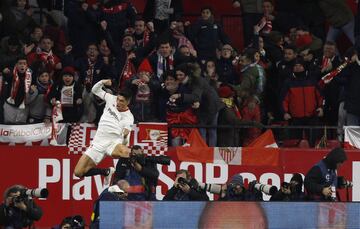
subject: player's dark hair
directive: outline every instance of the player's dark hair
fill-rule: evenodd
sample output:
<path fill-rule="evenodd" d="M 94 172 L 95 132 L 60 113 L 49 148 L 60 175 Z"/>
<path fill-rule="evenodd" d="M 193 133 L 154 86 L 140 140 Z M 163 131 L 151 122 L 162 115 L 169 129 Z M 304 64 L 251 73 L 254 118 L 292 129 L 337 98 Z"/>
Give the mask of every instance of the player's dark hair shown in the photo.
<path fill-rule="evenodd" d="M 117 95 L 122 96 L 128 101 L 130 101 L 132 97 L 132 95 L 130 91 L 128 90 L 123 90 L 119 91 Z"/>

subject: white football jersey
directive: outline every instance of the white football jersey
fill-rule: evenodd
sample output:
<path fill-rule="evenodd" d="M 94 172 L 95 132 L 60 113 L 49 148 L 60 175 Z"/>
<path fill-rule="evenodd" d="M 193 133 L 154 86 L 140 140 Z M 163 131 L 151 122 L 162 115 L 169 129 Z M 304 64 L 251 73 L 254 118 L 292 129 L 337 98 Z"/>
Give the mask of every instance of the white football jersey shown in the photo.
<path fill-rule="evenodd" d="M 93 93 L 98 96 L 102 99 L 105 100 L 106 104 L 102 115 L 100 119 L 97 131 L 95 138 L 99 135 L 101 136 L 116 135 L 121 139 L 123 134 L 123 129 L 131 130 L 134 123 L 134 119 L 133 115 L 130 110 L 122 112 L 118 111 L 117 106 L 116 108 L 117 102 L 117 96 L 115 96 L 105 92 L 102 88 L 103 84 L 102 81 L 97 82 L 92 89 Z"/>

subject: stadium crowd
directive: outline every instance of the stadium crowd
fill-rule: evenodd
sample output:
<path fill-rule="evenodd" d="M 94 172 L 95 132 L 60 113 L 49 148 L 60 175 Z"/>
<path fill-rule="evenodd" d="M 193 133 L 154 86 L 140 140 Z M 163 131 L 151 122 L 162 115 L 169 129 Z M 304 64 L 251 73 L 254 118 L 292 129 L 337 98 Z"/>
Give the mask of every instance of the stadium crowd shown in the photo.
<path fill-rule="evenodd" d="M 246 47 L 242 50 L 236 50 L 221 24 L 216 21 L 212 6 L 204 6 L 199 13 L 199 18 L 191 23 L 185 18 L 182 0 L 164 0 L 148 0 L 141 16 L 129 0 L 101 0 L 91 4 L 84 0 L 67 0 L 63 10 L 50 9 L 42 11 L 41 18 L 34 14 L 31 3 L 38 4 L 43 8 L 47 1 L 5 0 L 0 2 L 0 124 L 18 124 L 51 123 L 53 106 L 61 105 L 64 122 L 83 122 L 98 123 L 105 105 L 103 101 L 91 92 L 91 88 L 100 80 L 111 79 L 111 87 L 106 88 L 107 92 L 115 94 L 121 90 L 129 90 L 132 95 L 130 107 L 136 122 L 165 122 L 169 124 L 230 125 L 248 125 L 252 127 L 235 134 L 227 130 L 199 128 L 209 146 L 245 146 L 260 135 L 262 126 L 285 122 L 289 125 L 318 125 L 339 126 L 360 124 L 360 78 L 356 76 L 360 72 L 358 19 L 344 0 L 299 1 L 295 0 L 233 0 L 233 6 L 242 10 L 244 40 Z M 93 222 L 96 226 L 99 218 L 98 201 L 103 200 L 155 200 L 154 192 L 159 174 L 153 162 L 145 159 L 141 156 L 120 161 L 116 169 L 113 185 L 104 190 L 95 204 Z M 307 198 L 301 189 L 303 181 L 311 199 L 331 200 L 333 191 L 330 186 L 340 186 L 335 173 L 327 174 L 324 169 L 334 170 L 347 159 L 343 150 L 337 149 L 310 171 L 304 181 L 300 174 L 294 174 L 292 181 L 282 185 L 281 190 L 272 193 L 273 200 L 303 200 Z M 174 184 L 163 200 L 208 200 L 206 185 L 200 184 L 185 170 L 178 170 Z M 217 190 L 221 200 L 262 200 L 261 191 L 269 190 L 255 182 L 245 189 L 242 177 L 238 174 Z M 15 207 L 6 212 L 20 217 L 29 210 L 28 200 L 17 199 L 24 187 L 13 187 L 6 192 L 7 199 L 1 208 Z M 189 130 L 180 128 L 171 130 L 172 145 L 182 145 L 189 135 Z M 337 48 L 338 37 L 343 32 L 353 46 L 342 55 Z M 60 228 L 72 228 L 72 223 L 77 222 L 80 229 L 84 223 L 80 216 L 72 216 L 64 219 Z M 32 204 L 37 213 L 22 225 L 28 225 L 41 217 L 41 209 Z M 337 138 L 343 139 L 342 127 L 333 135 Z M 293 131 L 294 138 L 302 138 L 302 132 Z M 324 181 L 328 174 L 332 180 Z M 316 139 L 309 139 L 312 146 Z M 5 220 L 6 216 L 1 215 L 0 219 Z"/>
<path fill-rule="evenodd" d="M 138 15 L 130 0 L 102 0 L 91 4 L 81 0 L 68 0 L 63 11 L 51 9 L 44 11 L 40 20 L 35 14 L 28 0 L 9 0 L 1 2 L 0 61 L 1 79 L 0 124 L 50 123 L 52 116 L 52 107 L 60 102 L 62 108 L 63 122 L 84 122 L 97 123 L 105 104 L 91 92 L 91 87 L 101 79 L 111 79 L 114 83 L 107 90 L 112 93 L 125 89 L 133 93 L 130 108 L 137 122 L 157 121 L 172 124 L 194 124 L 214 126 L 219 124 L 250 125 L 255 126 L 244 131 L 237 131 L 233 138 L 217 138 L 228 130 L 199 129 L 209 146 L 232 146 L 247 145 L 261 133 L 261 124 L 285 123 L 289 125 L 316 125 L 339 126 L 338 133 L 333 133 L 334 137 L 343 138 L 342 125 L 359 125 L 359 80 L 355 77 L 359 70 L 357 21 L 345 0 L 293 1 L 259 0 L 255 1 L 235 0 L 233 6 L 242 8 L 245 49 L 235 50 L 230 39 L 225 33 L 221 24 L 216 22 L 211 5 L 203 7 L 197 20 L 191 23 L 185 19 L 182 0 L 171 1 L 171 6 L 166 5 L 168 1 L 147 1 L 142 16 Z M 341 33 L 345 34 L 353 45 L 343 56 L 338 50 L 336 42 Z M 188 130 L 179 128 L 171 132 L 173 145 L 182 144 L 189 134 Z M 302 131 L 292 131 L 293 138 L 302 138 Z M 44 1 L 34 1 L 44 8 Z M 310 144 L 314 145 L 316 136 L 310 140 Z M 325 34 L 325 24 L 330 26 Z M 330 79 L 322 79 L 327 73 Z"/>

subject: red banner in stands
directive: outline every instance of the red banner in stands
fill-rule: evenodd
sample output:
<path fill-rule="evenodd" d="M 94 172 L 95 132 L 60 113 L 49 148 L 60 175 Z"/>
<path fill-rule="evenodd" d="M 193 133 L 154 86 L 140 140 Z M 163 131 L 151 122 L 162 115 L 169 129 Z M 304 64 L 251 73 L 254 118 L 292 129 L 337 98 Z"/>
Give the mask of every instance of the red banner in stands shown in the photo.
<path fill-rule="evenodd" d="M 99 176 L 79 180 L 73 176 L 74 168 L 80 155 L 69 155 L 67 147 L 16 147 L 0 146 L 0 153 L 2 181 L 0 184 L 1 193 L 8 187 L 15 184 L 22 184 L 29 188 L 44 187 L 48 188 L 50 193 L 46 200 L 35 200 L 42 207 L 44 214 L 41 220 L 36 224 L 37 228 L 48 228 L 60 223 L 65 216 L 80 214 L 84 216 L 88 224 L 89 222 L 94 200 L 96 199 L 103 189 L 103 179 Z M 172 162 L 170 166 L 158 165 L 160 171 L 159 184 L 157 188 L 157 198 L 161 200 L 167 189 L 173 185 L 173 179 L 175 175 L 175 171 L 179 169 L 189 169 L 194 177 L 201 182 L 224 184 L 233 175 L 240 172 L 244 178 L 246 183 L 255 179 L 263 183 L 267 183 L 275 185 L 279 187 L 281 182 L 290 180 L 292 173 L 297 172 L 304 174 L 329 151 L 325 150 L 281 149 L 281 161 L 279 167 L 264 167 L 244 166 L 221 164 L 204 164 L 192 162 L 179 162 L 176 156 L 176 152 L 171 150 L 167 154 L 172 157 Z M 348 180 L 352 180 L 354 184 L 353 190 L 358 190 L 349 197 L 354 201 L 360 201 L 360 150 L 347 150 L 348 160 L 342 167 L 338 173 L 341 176 L 345 176 Z M 98 166 L 105 167 L 115 164 L 112 159 L 108 158 Z M 342 191 L 341 196 L 342 200 L 346 200 L 346 195 Z"/>

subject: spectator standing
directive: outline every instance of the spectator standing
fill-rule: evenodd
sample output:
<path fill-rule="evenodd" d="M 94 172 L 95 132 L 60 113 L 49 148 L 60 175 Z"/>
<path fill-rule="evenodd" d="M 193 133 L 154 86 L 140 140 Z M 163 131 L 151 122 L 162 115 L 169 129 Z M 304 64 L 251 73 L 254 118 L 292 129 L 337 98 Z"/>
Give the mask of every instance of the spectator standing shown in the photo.
<path fill-rule="evenodd" d="M 216 65 L 217 74 L 219 77 L 218 81 L 225 84 L 239 84 L 239 76 L 237 75 L 235 67 L 233 65 L 234 55 L 234 51 L 231 45 L 227 44 L 224 44 L 221 49 L 220 57 L 217 62 Z"/>
<path fill-rule="evenodd" d="M 359 101 L 360 92 L 359 88 L 360 82 L 359 78 L 360 70 L 360 62 L 357 51 L 353 48 L 350 48 L 346 54 L 350 60 L 349 66 L 344 69 L 335 80 L 338 81 L 344 85 L 344 108 L 347 112 L 346 117 L 346 125 L 353 126 L 360 126 L 360 99 Z"/>
<path fill-rule="evenodd" d="M 200 125 L 205 125 L 216 126 L 218 122 L 218 116 L 219 112 L 224 106 L 219 97 L 216 91 L 201 75 L 201 70 L 198 64 L 181 64 L 176 69 L 176 78 L 180 83 L 181 90 L 186 90 L 191 92 L 184 93 L 180 93 L 174 94 L 170 96 L 170 101 L 176 102 L 178 100 L 182 100 L 183 102 L 193 104 L 193 108 L 198 109 L 196 112 Z M 215 147 L 217 144 L 217 132 L 216 128 L 200 128 L 200 132 L 203 138 L 208 144 L 208 146 Z"/>
<path fill-rule="evenodd" d="M 157 78 L 153 77 L 152 69 L 148 61 L 143 61 L 141 65 L 139 66 L 137 74 L 127 81 L 127 86 L 125 87 L 132 91 L 132 101 L 130 107 L 130 109 L 134 115 L 135 122 L 144 122 L 159 121 L 158 113 L 161 111 L 157 111 L 157 100 L 159 92 L 161 88 L 160 82 Z"/>
<path fill-rule="evenodd" d="M 157 36 L 154 32 L 153 23 L 150 22 L 146 24 L 144 19 L 138 17 L 135 21 L 134 30 L 133 37 L 134 35 L 136 49 L 140 48 L 144 48 L 147 47 L 146 52 L 145 54 L 144 52 L 144 56 L 146 56 L 155 48 L 156 44 L 155 45 L 155 40 Z"/>
<path fill-rule="evenodd" d="M 275 11 L 274 3 L 273 2 L 275 1 L 269 0 L 263 0 L 262 8 L 263 10 L 263 16 L 261 20 L 267 21 L 266 22 L 265 26 L 263 29 L 263 33 L 268 33 L 272 30 L 281 32 L 281 33 L 285 34 L 289 32 L 291 28 L 295 28 L 300 25 L 300 19 L 292 12 L 288 10 L 286 11 Z M 257 24 L 259 25 L 261 22 Z"/>
<path fill-rule="evenodd" d="M 271 81 L 275 81 L 277 84 L 277 91 L 281 90 L 285 81 L 290 78 L 291 78 L 292 75 L 294 62 L 297 56 L 297 50 L 296 46 L 292 45 L 288 45 L 284 47 L 283 56 L 282 60 L 277 64 L 277 74 L 271 76 L 276 78 L 274 79 L 270 79 Z"/>
<path fill-rule="evenodd" d="M 190 29 L 190 34 L 189 32 L 190 39 L 193 43 L 197 51 L 198 59 L 203 66 L 208 59 L 213 59 L 216 55 L 216 51 L 218 47 L 223 44 L 231 44 L 230 40 L 223 30 L 222 26 L 217 23 L 215 23 L 214 18 L 213 11 L 211 7 L 205 7 L 201 9 L 201 17 L 197 21 Z"/>
<path fill-rule="evenodd" d="M 31 52 L 37 51 L 35 50 L 39 48 L 39 47 L 41 39 L 44 35 L 43 28 L 40 26 L 34 26 L 30 34 L 24 42 L 26 44 L 25 49 L 25 55 L 29 54 Z"/>
<path fill-rule="evenodd" d="M 322 48 L 323 44 L 322 40 L 311 33 L 307 27 L 297 27 L 296 30 L 296 37 L 295 44 L 299 51 L 300 50 L 308 49 L 314 53 L 320 53 Z"/>
<path fill-rule="evenodd" d="M 163 40 L 161 39 L 158 44 L 157 49 L 158 50 L 146 58 L 145 57 L 144 61 L 148 60 L 154 73 L 158 80 L 162 82 L 162 74 L 167 71 L 172 70 L 174 70 L 175 63 L 174 62 L 174 56 L 175 50 L 169 40 L 165 39 Z"/>
<path fill-rule="evenodd" d="M 32 71 L 28 66 L 27 61 L 25 57 L 19 57 L 15 66 L 12 71 L 8 68 L 3 69 L 3 73 L 4 81 L 8 84 L 5 92 L 5 97 L 6 99 L 3 107 L 4 115 L 4 124 L 25 124 L 28 116 L 28 107 L 26 103 L 26 99 L 29 93 L 32 80 Z"/>
<path fill-rule="evenodd" d="M 242 15 L 244 39 L 244 45 L 246 46 L 251 43 L 252 36 L 253 32 L 253 27 L 259 22 L 263 15 L 262 5 L 263 1 L 264 0 L 233 0 L 233 7 L 236 8 L 241 8 L 242 10 Z"/>
<path fill-rule="evenodd" d="M 304 61 L 300 56 L 294 61 L 293 73 L 292 77 L 285 82 L 282 91 L 281 101 L 284 120 L 289 121 L 291 125 L 317 125 L 319 122 L 319 118 L 323 116 L 323 98 L 317 83 L 317 77 L 315 72 L 310 72 L 306 70 Z M 302 131 L 295 130 L 291 135 L 298 139 L 302 139 Z M 315 130 L 315 133 L 311 134 L 310 145 L 314 146 L 317 135 Z"/>
<path fill-rule="evenodd" d="M 97 4 L 90 6 L 84 1 L 82 2 L 78 1 L 74 2 L 69 2 L 69 6 L 72 5 L 69 8 L 68 17 L 68 30 L 69 40 L 73 47 L 73 54 L 76 58 L 84 55 L 89 44 L 93 43 L 97 43 L 99 39 L 99 34 L 100 28 L 97 23 L 100 19 L 101 12 Z"/>
<path fill-rule="evenodd" d="M 140 47 L 136 48 L 135 38 L 132 33 L 125 33 L 122 39 L 122 45 L 120 49 L 116 43 L 111 35 L 111 33 L 107 30 L 108 26 L 106 22 L 102 20 L 101 26 L 106 36 L 105 40 L 115 59 L 112 71 L 113 71 L 114 79 L 117 85 L 113 88 L 116 90 L 120 90 L 124 89 L 126 85 L 126 81 L 128 80 L 136 74 L 136 69 L 139 65 L 143 57 L 145 48 Z"/>
<path fill-rule="evenodd" d="M 266 52 L 268 58 L 273 65 L 273 66 L 277 66 L 282 59 L 283 57 L 284 40 L 283 35 L 282 33 L 275 31 L 271 31 L 268 36 L 264 37 L 264 48 Z"/>
<path fill-rule="evenodd" d="M 42 36 L 40 43 L 39 48 L 32 52 L 27 55 L 29 66 L 36 70 L 40 67 L 45 67 L 49 73 L 52 80 L 56 81 L 57 80 L 53 78 L 54 76 L 55 70 L 61 70 L 62 68 L 62 64 L 60 59 L 58 56 L 54 54 L 52 49 L 54 45 L 54 44 L 50 37 L 48 37 L 44 36 L 43 38 Z"/>
<path fill-rule="evenodd" d="M 192 107 L 193 103 L 187 103 L 182 100 L 170 100 L 170 97 L 174 94 L 190 93 L 191 91 L 183 87 L 179 87 L 180 82 L 177 80 L 172 71 L 168 71 L 163 74 L 164 82 L 164 87 L 162 90 L 160 100 L 161 102 L 160 107 L 160 111 L 166 111 L 164 112 L 160 112 L 160 117 L 165 117 L 160 120 L 166 121 L 169 125 L 178 124 L 197 124 L 198 119 Z M 171 146 L 179 146 L 183 145 L 188 138 L 191 132 L 191 128 L 172 128 L 171 133 Z"/>
<path fill-rule="evenodd" d="M 247 49 L 240 58 L 239 62 L 241 67 L 241 83 L 233 88 L 237 91 L 236 92 L 238 100 L 241 105 L 241 114 L 244 121 L 252 121 L 260 123 L 261 121 L 261 113 L 260 106 L 262 95 L 262 91 L 259 91 L 259 83 L 261 82 L 260 78 L 263 70 L 261 71 L 262 68 L 255 63 L 255 50 L 251 49 Z M 243 144 L 246 145 L 253 141 L 255 139 L 261 134 L 261 130 L 256 128 L 251 128 L 246 131 L 248 132 L 247 136 L 244 140 Z"/>
<path fill-rule="evenodd" d="M 241 118 L 240 110 L 238 106 L 234 90 L 228 85 L 222 84 L 217 90 L 218 93 L 221 100 L 226 106 L 219 112 L 218 125 L 229 125 L 236 126 L 241 123 Z M 240 138 L 241 138 L 240 134 L 241 130 L 237 129 L 227 128 L 221 129 L 223 128 L 218 128 L 217 133 L 218 131 L 218 136 L 217 147 L 231 147 L 240 146 Z"/>
<path fill-rule="evenodd" d="M 205 64 L 205 68 L 202 72 L 203 77 L 207 80 L 209 84 L 215 88 L 217 91 L 222 82 L 219 82 L 219 76 L 217 72 L 216 60 L 207 60 Z"/>
<path fill-rule="evenodd" d="M 11 8 L 8 9 L 3 12 L 3 21 L 4 31 L 6 31 L 6 34 L 16 35 L 17 36 L 22 40 L 29 35 L 30 31 L 28 30 L 31 28 L 35 25 L 35 23 L 32 17 L 33 15 L 33 10 L 29 5 L 27 0 L 16 0 Z"/>
<path fill-rule="evenodd" d="M 354 29 L 354 17 L 352 12 L 349 6 L 345 0 L 319 0 L 319 5 L 322 11 L 330 25 L 327 35 L 326 40 L 336 42 L 339 36 L 343 32 L 348 38 L 352 44 L 355 44 Z"/>
<path fill-rule="evenodd" d="M 196 53 L 195 49 L 192 49 L 190 48 L 186 45 L 181 45 L 177 50 L 175 54 L 175 66 L 177 66 L 183 63 L 197 63 Z"/>
<path fill-rule="evenodd" d="M 37 71 L 38 73 L 35 84 L 32 85 L 30 89 L 29 95 L 27 99 L 29 104 L 29 114 L 28 123 L 32 124 L 35 123 L 42 123 L 40 122 L 50 123 L 52 110 L 48 101 L 48 97 L 51 89 L 52 84 L 49 73 L 45 69 Z"/>
<path fill-rule="evenodd" d="M 324 103 L 324 117 L 326 125 L 332 126 L 336 126 L 338 122 L 338 115 L 339 105 L 341 101 L 343 96 L 340 95 L 342 90 L 342 86 L 335 82 L 335 80 L 327 84 L 326 84 L 323 90 L 325 102 Z M 322 56 L 320 56 L 318 63 L 318 67 L 321 71 L 321 75 L 323 76 L 329 73 L 334 70 L 340 65 L 342 61 L 339 55 L 336 54 L 337 50 L 335 42 L 328 41 L 324 44 Z"/>
<path fill-rule="evenodd" d="M 183 9 L 183 5 L 182 0 L 147 0 L 144 10 L 144 18 L 146 22 L 152 21 L 154 24 L 155 32 L 159 35 L 160 35 L 169 27 L 171 22 L 174 21 L 178 21 L 182 17 Z"/>
<path fill-rule="evenodd" d="M 82 89 L 78 82 L 76 82 L 74 78 L 75 76 L 75 71 L 73 67 L 66 67 L 62 70 L 61 77 L 61 82 L 55 83 L 50 92 L 49 96 L 49 100 L 52 106 L 55 106 L 57 101 L 59 101 L 62 108 L 63 122 L 78 122 L 80 119 L 83 112 Z"/>
<path fill-rule="evenodd" d="M 105 0 L 101 6 L 101 21 L 107 21 L 108 29 L 114 42 L 115 47 L 118 48 L 118 44 L 125 32 L 128 27 L 134 27 L 136 16 L 136 9 L 129 0 Z"/>
<path fill-rule="evenodd" d="M 98 103 L 95 95 L 91 92 L 91 88 L 100 80 L 108 78 L 112 78 L 111 65 L 105 64 L 103 59 L 99 54 L 98 48 L 96 44 L 90 44 L 87 49 L 86 56 L 81 58 L 77 59 L 74 64 L 79 73 L 78 83 L 82 86 L 83 90 L 82 99 L 83 97 L 84 111 L 80 121 L 83 122 L 93 122 L 99 118 L 99 114 L 101 114 L 103 106 Z"/>
<path fill-rule="evenodd" d="M 326 36 L 325 29 L 325 17 L 319 5 L 319 1 L 307 0 L 276 0 L 276 7 L 278 11 L 289 12 L 294 12 L 296 17 L 300 20 L 302 26 L 309 28 L 309 32 L 324 41 Z"/>
<path fill-rule="evenodd" d="M 11 36 L 6 39 L 4 39 L 1 45 L 0 52 L 0 71 L 7 67 L 15 65 L 17 60 L 20 56 L 24 55 L 23 50 L 21 46 L 20 40 L 15 36 Z"/>

